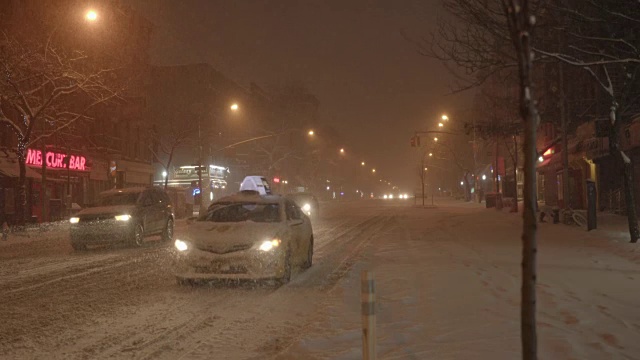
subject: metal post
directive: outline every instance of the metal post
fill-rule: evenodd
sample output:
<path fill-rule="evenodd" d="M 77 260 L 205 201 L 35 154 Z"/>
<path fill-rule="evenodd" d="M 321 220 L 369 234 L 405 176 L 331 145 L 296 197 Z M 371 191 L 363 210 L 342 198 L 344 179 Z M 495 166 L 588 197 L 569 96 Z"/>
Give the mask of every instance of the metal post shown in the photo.
<path fill-rule="evenodd" d="M 375 282 L 373 273 L 365 270 L 361 274 L 361 295 L 362 329 L 362 342 L 363 360 L 376 360 L 376 310 L 375 297 Z"/>

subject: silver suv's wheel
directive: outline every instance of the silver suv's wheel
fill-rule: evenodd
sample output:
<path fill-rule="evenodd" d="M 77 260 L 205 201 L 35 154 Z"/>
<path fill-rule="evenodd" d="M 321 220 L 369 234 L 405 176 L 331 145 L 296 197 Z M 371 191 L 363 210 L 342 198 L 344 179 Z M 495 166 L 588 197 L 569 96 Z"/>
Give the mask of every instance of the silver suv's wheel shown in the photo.
<path fill-rule="evenodd" d="M 136 224 L 134 228 L 133 235 L 133 241 L 136 246 L 142 246 L 144 242 L 144 230 L 142 224 Z"/>
<path fill-rule="evenodd" d="M 174 225 L 173 219 L 169 218 L 165 226 L 164 230 L 162 234 L 162 241 L 163 241 L 167 242 L 172 240 L 173 239 Z"/>

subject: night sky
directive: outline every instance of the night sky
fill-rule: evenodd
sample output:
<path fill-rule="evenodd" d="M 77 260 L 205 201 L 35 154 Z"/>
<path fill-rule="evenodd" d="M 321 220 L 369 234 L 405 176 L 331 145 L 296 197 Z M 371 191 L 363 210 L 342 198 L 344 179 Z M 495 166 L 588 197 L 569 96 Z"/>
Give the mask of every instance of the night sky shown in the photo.
<path fill-rule="evenodd" d="M 130 3 L 155 24 L 151 63 L 162 65 L 207 62 L 243 86 L 253 81 L 265 87 L 301 81 L 321 100 L 320 120 L 334 125 L 342 135 L 350 155 L 357 154 L 357 162 L 364 160 L 376 167 L 382 177 L 402 186 L 405 191 L 411 191 L 417 180 L 416 169 L 419 151 L 408 146 L 414 129 L 435 125 L 441 113 L 461 117 L 469 105 L 464 101 L 468 96 L 451 96 L 452 78 L 439 62 L 419 55 L 415 47 L 400 35 L 401 30 L 414 36 L 427 35 L 434 28 L 439 9 L 439 1 L 411 0 L 368 1 L 355 0 L 319 1 L 275 0 L 271 1 L 157 0 L 135 0 Z"/>

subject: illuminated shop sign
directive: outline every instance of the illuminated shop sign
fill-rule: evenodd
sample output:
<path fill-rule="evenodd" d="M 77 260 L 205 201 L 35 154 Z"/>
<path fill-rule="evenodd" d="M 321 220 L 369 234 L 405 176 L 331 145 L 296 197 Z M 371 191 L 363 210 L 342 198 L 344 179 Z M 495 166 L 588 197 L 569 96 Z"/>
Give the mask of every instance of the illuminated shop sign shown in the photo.
<path fill-rule="evenodd" d="M 46 165 L 48 168 L 61 169 L 67 169 L 67 162 L 66 160 L 67 154 L 49 151 L 47 151 L 45 157 Z M 32 166 L 42 166 L 43 157 L 42 155 L 42 151 L 38 150 L 28 149 L 27 151 L 26 164 Z M 84 156 L 74 155 L 70 155 L 69 160 L 69 169 L 83 171 L 87 170 L 86 167 L 86 159 Z"/>

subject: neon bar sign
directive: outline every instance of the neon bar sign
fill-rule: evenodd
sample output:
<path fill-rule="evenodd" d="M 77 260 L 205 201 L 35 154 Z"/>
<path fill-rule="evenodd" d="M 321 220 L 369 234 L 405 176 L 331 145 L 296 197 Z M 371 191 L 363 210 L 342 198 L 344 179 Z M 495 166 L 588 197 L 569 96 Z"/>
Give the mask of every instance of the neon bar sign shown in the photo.
<path fill-rule="evenodd" d="M 57 169 L 66 169 L 67 165 L 65 159 L 67 154 L 48 151 L 45 157 L 47 167 Z M 26 164 L 33 166 L 42 166 L 42 151 L 29 149 L 27 151 Z M 71 155 L 69 161 L 69 169 L 84 171 L 86 170 L 86 158 L 83 156 Z"/>

